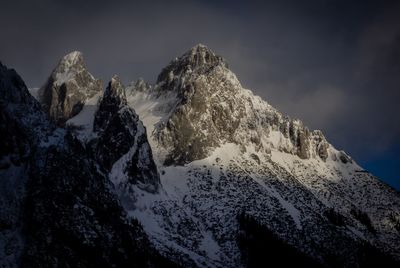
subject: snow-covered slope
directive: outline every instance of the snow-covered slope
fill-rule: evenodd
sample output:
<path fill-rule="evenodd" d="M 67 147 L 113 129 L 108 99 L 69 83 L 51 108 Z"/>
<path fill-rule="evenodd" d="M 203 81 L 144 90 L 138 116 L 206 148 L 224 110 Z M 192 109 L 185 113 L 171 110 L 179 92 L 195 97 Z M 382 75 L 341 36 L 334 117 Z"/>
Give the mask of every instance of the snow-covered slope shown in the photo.
<path fill-rule="evenodd" d="M 298 120 L 293 120 L 283 115 L 249 90 L 243 88 L 224 60 L 202 45 L 197 45 L 182 56 L 171 62 L 160 74 L 156 85 L 152 86 L 134 82 L 127 90 L 129 104 L 134 108 L 145 125 L 161 176 L 161 182 L 164 192 L 158 195 L 134 192 L 138 207 L 127 212 L 139 219 L 148 233 L 166 255 L 202 266 L 213 267 L 239 266 L 243 264 L 243 250 L 237 238 L 239 228 L 238 215 L 246 214 L 285 242 L 321 263 L 330 264 L 332 256 L 344 265 L 353 265 L 364 260 L 359 256 L 365 243 L 400 260 L 399 230 L 400 210 L 400 198 L 398 193 L 361 168 L 345 153 L 336 149 L 327 142 L 321 131 L 311 131 Z"/>

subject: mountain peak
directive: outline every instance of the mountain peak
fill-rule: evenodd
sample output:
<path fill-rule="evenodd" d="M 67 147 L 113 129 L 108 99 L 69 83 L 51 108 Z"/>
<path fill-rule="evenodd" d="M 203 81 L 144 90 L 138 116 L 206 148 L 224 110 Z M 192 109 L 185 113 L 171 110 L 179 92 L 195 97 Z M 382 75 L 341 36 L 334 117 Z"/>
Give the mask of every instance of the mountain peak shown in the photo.
<path fill-rule="evenodd" d="M 165 90 L 171 90 L 175 88 L 184 86 L 181 83 L 185 81 L 185 77 L 192 76 L 195 74 L 204 74 L 218 67 L 228 68 L 228 66 L 224 59 L 220 56 L 215 54 L 214 52 L 204 45 L 198 44 L 185 52 L 181 57 L 176 58 L 172 61 L 162 70 L 157 79 L 157 84 L 160 84 L 160 89 Z"/>
<path fill-rule="evenodd" d="M 82 52 L 78 51 L 73 51 L 65 55 L 62 59 L 62 61 L 67 62 L 71 64 L 75 64 L 82 60 L 83 60 L 83 56 Z"/>
<path fill-rule="evenodd" d="M 156 109 L 167 111 L 163 123 L 157 125 L 157 138 L 159 143 L 170 151 L 166 155 L 164 164 L 169 165 L 177 164 L 181 165 L 207 157 L 212 150 L 225 143 L 231 143 L 240 144 L 244 147 L 250 144 L 255 146 L 256 150 L 268 153 L 271 149 L 295 155 L 302 159 L 319 158 L 326 162 L 329 156 L 329 144 L 320 132 L 312 132 L 299 120 L 291 120 L 280 113 L 274 108 L 242 87 L 235 74 L 229 70 L 223 58 L 217 55 L 204 45 L 200 44 L 195 46 L 164 68 L 158 78 L 158 82 L 154 88 L 156 98 L 169 98 L 175 94 L 171 102 Z M 159 102 L 164 104 L 164 100 Z"/>
<path fill-rule="evenodd" d="M 84 62 L 82 53 L 78 51 L 73 51 L 62 58 L 54 69 L 46 82 L 39 91 L 39 98 L 44 108 L 50 116 L 57 124 L 62 125 L 69 119 L 79 113 L 86 101 L 102 90 L 102 82 L 94 78 L 87 70 Z"/>
<path fill-rule="evenodd" d="M 202 48 L 200 49 L 208 49 L 209 51 L 209 48 L 205 45 L 201 43 L 199 43 L 192 47 L 192 49 Z"/>
<path fill-rule="evenodd" d="M 104 98 L 107 98 L 118 99 L 118 102 L 124 105 L 126 105 L 126 98 L 125 89 L 121 82 L 119 77 L 116 75 L 114 75 L 111 79 L 104 93 Z"/>
<path fill-rule="evenodd" d="M 117 76 L 119 75 L 113 75 L 110 81 L 110 85 L 113 87 L 122 87 L 122 84 L 119 77 Z"/>
<path fill-rule="evenodd" d="M 196 54 L 209 54 L 215 56 L 215 53 L 209 48 L 207 46 L 200 43 L 199 43 L 188 50 L 184 55 L 187 54 L 195 55 Z"/>
<path fill-rule="evenodd" d="M 216 55 L 213 51 L 206 46 L 202 44 L 197 44 L 188 51 L 181 57 L 177 60 L 185 64 L 189 64 L 192 68 L 193 69 L 197 67 L 211 67 L 220 64 L 226 65 L 226 63 L 224 59 L 220 56 Z"/>
<path fill-rule="evenodd" d="M 71 73 L 81 71 L 86 68 L 85 65 L 83 55 L 80 51 L 74 51 L 69 53 L 62 58 L 53 72 L 53 75 L 58 76 L 61 74 L 67 73 Z"/>

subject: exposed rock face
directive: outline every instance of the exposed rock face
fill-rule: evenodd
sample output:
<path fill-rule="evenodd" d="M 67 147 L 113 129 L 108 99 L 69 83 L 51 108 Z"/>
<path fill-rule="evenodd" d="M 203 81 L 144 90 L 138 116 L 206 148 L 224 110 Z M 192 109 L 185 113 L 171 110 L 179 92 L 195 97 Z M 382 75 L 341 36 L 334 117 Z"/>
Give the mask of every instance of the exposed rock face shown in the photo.
<path fill-rule="evenodd" d="M 141 227 L 136 221 L 127 219 L 118 197 L 114 194 L 113 186 L 107 175 L 99 171 L 98 164 L 90 153 L 72 133 L 61 128 L 55 128 L 48 117 L 42 110 L 39 103 L 31 96 L 21 78 L 13 71 L 0 64 L 0 135 L 2 139 L 0 157 L 1 166 L 0 171 L 0 266 L 5 267 L 91 267 L 95 266 L 108 267 L 165 267 L 173 264 L 163 258 L 153 249 Z"/>
<path fill-rule="evenodd" d="M 160 105 L 154 108 L 162 114 L 163 120 L 158 123 L 154 133 L 160 145 L 166 149 L 166 155 L 164 160 L 167 165 L 182 165 L 189 162 L 207 157 L 212 150 L 222 143 L 231 142 L 243 145 L 256 144 L 259 151 L 270 151 L 271 144 L 264 143 L 270 132 L 280 131 L 283 142 L 278 142 L 271 146 L 277 146 L 280 150 L 294 154 L 303 159 L 321 155 L 326 159 L 327 147 L 319 144 L 327 143 L 321 132 L 314 134 L 298 120 L 292 120 L 284 116 L 272 107 L 242 88 L 236 77 L 229 69 L 225 61 L 203 45 L 197 45 L 182 56 L 171 62 L 161 73 L 154 88 L 148 87 L 147 92 L 151 98 L 159 99 Z M 169 102 L 170 95 L 175 95 Z M 135 95 L 135 87 L 131 94 Z M 136 89 L 137 93 L 144 90 Z"/>
<path fill-rule="evenodd" d="M 125 90 L 118 77 L 114 76 L 106 89 L 100 102 L 95 116 L 93 129 L 98 133 L 98 137 L 94 142 L 94 149 L 95 155 L 102 167 L 108 172 L 112 172 L 114 164 L 118 161 L 123 162 L 116 165 L 123 170 L 114 170 L 114 172 L 127 174 L 127 180 L 122 183 L 121 187 L 125 187 L 128 184 L 140 184 L 148 190 L 153 192 L 158 190 L 159 182 L 159 175 L 155 164 L 153 160 L 151 148 L 148 143 L 145 129 L 138 116 L 133 109 L 128 106 L 125 94 Z"/>
<path fill-rule="evenodd" d="M 45 110 L 49 115 L 51 119 L 59 125 L 63 125 L 66 121 L 80 112 L 86 100 L 89 99 L 102 90 L 102 82 L 96 79 L 87 71 L 84 63 L 82 53 L 75 51 L 63 57 L 48 79 L 47 81 L 39 91 L 39 98 Z"/>

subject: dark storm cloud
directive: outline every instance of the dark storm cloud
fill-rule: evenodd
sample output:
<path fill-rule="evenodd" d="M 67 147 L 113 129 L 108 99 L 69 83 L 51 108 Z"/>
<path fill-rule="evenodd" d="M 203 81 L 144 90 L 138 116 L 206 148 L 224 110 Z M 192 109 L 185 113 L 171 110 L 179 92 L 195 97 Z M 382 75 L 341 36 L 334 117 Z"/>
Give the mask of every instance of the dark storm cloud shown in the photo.
<path fill-rule="evenodd" d="M 2 1 L 0 16 L 2 28 L 0 47 L 0 58 L 4 63 L 17 69 L 29 86 L 41 86 L 61 56 L 73 50 L 83 51 L 89 69 L 94 75 L 107 81 L 115 72 L 126 82 L 142 77 L 153 82 L 161 69 L 173 58 L 181 54 L 196 43 L 204 43 L 226 59 L 244 86 L 251 89 L 285 113 L 300 118 L 312 128 L 320 128 L 337 147 L 344 148 L 357 159 L 366 160 L 371 156 L 394 146 L 400 139 L 400 125 L 397 103 L 399 99 L 400 71 L 399 64 L 400 35 L 399 18 L 400 6 L 394 1 L 261 1 L 257 2 L 241 1 L 63 1 L 40 0 L 36 1 Z"/>

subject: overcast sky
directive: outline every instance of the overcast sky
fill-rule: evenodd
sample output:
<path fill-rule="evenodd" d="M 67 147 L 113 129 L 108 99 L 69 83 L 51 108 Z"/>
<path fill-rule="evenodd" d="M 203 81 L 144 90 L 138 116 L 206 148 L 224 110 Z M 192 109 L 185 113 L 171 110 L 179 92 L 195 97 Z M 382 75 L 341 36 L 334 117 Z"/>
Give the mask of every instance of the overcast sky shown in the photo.
<path fill-rule="evenodd" d="M 325 0 L 303 1 L 173 1 L 102 1 L 62 0 L 10 1 L 1 0 L 0 19 L 1 24 L 0 59 L 4 64 L 17 70 L 30 88 L 42 85 L 62 55 L 74 50 L 82 51 L 90 73 L 106 82 L 113 74 L 117 74 L 126 82 L 142 77 L 151 82 L 155 81 L 159 72 L 172 59 L 180 55 L 197 43 L 203 43 L 226 59 L 244 87 L 251 89 L 285 114 L 302 119 L 311 129 L 322 129 L 329 141 L 339 149 L 343 149 L 362 165 L 400 190 L 400 133 L 400 1 L 337 1 Z"/>

